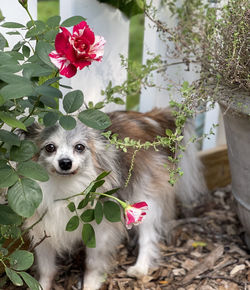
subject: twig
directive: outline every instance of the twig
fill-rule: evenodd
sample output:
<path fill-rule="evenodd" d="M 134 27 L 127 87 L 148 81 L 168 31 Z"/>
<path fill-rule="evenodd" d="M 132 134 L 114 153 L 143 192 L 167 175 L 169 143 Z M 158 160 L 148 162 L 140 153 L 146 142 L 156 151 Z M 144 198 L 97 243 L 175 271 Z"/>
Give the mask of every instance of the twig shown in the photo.
<path fill-rule="evenodd" d="M 52 236 L 48 236 L 46 233 L 46 231 L 44 231 L 44 235 L 42 239 L 35 244 L 34 245 L 30 250 L 31 252 L 39 245 L 47 238 L 51 237 Z"/>
<path fill-rule="evenodd" d="M 238 281 L 232 278 L 224 276 L 216 276 L 204 275 L 200 275 L 202 276 L 198 276 L 193 279 L 196 280 L 209 279 L 218 280 L 216 279 L 227 280 L 237 284 L 241 286 L 245 286 L 246 284 L 246 283 Z"/>

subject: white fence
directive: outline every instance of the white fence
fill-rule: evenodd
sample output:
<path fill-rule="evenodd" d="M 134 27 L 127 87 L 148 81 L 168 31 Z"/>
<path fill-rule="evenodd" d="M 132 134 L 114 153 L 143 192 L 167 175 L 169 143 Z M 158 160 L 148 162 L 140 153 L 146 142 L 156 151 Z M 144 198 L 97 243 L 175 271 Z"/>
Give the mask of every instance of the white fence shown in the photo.
<path fill-rule="evenodd" d="M 102 64 L 92 64 L 90 69 L 84 69 L 71 79 L 64 79 L 62 83 L 70 85 L 74 89 L 79 89 L 83 91 L 87 102 L 91 100 L 98 103 L 102 98 L 100 94 L 101 89 L 105 89 L 109 81 L 114 85 L 122 83 L 127 77 L 125 69 L 121 67 L 120 60 L 120 54 L 128 57 L 129 27 L 129 20 L 118 10 L 106 4 L 100 3 L 96 0 L 60 0 L 60 14 L 63 20 L 71 16 L 80 15 L 86 18 L 90 26 L 96 34 L 104 36 L 107 42 L 105 46 L 105 53 Z M 168 94 L 164 91 L 160 91 L 156 88 L 150 88 L 142 91 L 140 99 L 140 111 L 147 111 L 155 107 L 167 107 L 171 96 L 178 98 L 178 94 L 176 90 L 172 89 Z M 204 132 L 207 133 L 210 129 L 212 124 L 221 123 L 216 134 L 203 142 L 203 149 L 212 148 L 219 144 L 225 143 L 224 132 L 221 119 L 219 115 L 219 109 L 217 106 L 214 110 L 206 113 L 205 118 Z M 147 50 L 157 54 L 165 54 L 164 45 L 154 27 L 150 24 L 147 18 L 145 22 L 143 59 L 144 63 L 147 58 Z M 0 8 L 7 21 L 26 23 L 28 19 L 26 12 L 20 5 L 17 0 L 0 0 Z M 177 66 L 173 66 L 168 71 L 168 78 L 180 84 L 185 80 L 191 82 L 199 77 L 195 71 L 191 66 L 191 72 L 186 73 L 182 64 Z M 160 5 L 161 0 L 155 0 L 154 5 L 160 9 L 158 15 L 160 19 L 171 21 L 170 25 L 175 25 L 175 19 L 171 18 L 168 9 L 163 9 Z M 37 16 L 37 0 L 29 0 L 28 4 L 31 13 L 35 20 Z M 105 110 L 107 111 L 126 108 L 124 106 L 111 104 Z M 165 81 L 159 74 L 155 74 L 155 83 L 159 85 Z M 9 42 L 10 46 L 16 42 L 15 36 L 5 35 Z M 0 32 L 4 34 L 5 30 L 0 27 Z M 177 60 L 169 59 L 170 63 Z"/>

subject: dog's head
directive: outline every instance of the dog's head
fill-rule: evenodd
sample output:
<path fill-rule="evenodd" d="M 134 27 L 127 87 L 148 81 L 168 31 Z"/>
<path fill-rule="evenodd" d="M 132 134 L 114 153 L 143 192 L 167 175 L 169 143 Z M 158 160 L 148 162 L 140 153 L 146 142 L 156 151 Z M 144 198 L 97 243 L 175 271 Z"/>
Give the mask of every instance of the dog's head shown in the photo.
<path fill-rule="evenodd" d="M 27 132 L 25 134 L 25 138 L 32 140 L 36 143 L 39 149 L 38 162 L 45 167 L 50 175 L 59 175 L 68 176 L 77 174 L 85 168 L 88 168 L 93 161 L 92 159 L 93 148 L 89 148 L 96 138 L 95 132 L 89 128 L 78 122 L 76 127 L 72 130 L 67 131 L 57 124 L 51 127 L 45 128 L 42 127 L 36 123 L 29 127 Z"/>

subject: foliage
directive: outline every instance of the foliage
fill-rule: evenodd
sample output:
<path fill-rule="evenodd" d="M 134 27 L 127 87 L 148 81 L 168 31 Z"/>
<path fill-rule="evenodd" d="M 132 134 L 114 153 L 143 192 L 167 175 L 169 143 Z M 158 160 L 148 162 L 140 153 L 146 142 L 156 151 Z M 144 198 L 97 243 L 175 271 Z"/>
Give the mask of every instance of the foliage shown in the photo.
<path fill-rule="evenodd" d="M 93 227 L 90 223 L 94 221 L 99 225 L 102 221 L 104 216 L 108 221 L 113 222 L 119 222 L 121 219 L 121 214 L 120 207 L 116 202 L 109 200 L 102 201 L 101 197 L 109 197 L 115 199 L 118 203 L 122 202 L 115 197 L 111 197 L 119 188 L 115 189 L 105 192 L 97 192 L 97 189 L 101 187 L 105 182 L 104 178 L 111 172 L 102 172 L 96 179 L 92 181 L 86 189 L 82 192 L 78 194 L 63 199 L 68 201 L 68 209 L 74 214 L 68 222 L 66 226 L 66 231 L 70 232 L 76 230 L 82 224 L 82 236 L 83 242 L 86 246 L 93 249 L 96 245 L 95 233 Z M 75 197 L 79 197 L 83 198 L 77 204 L 73 201 Z M 95 204 L 95 201 L 98 197 L 98 200 Z"/>
<path fill-rule="evenodd" d="M 121 10 L 127 17 L 131 17 L 137 14 L 143 13 L 144 5 L 144 1 L 142 0 L 102 0 L 98 0 L 99 2 L 106 3 Z"/>
<path fill-rule="evenodd" d="M 7 34 L 19 36 L 20 40 L 12 48 L 8 48 L 8 43 L 4 36 L 0 33 L 0 183 L 1 195 L 7 191 L 7 204 L 0 205 L 0 261 L 8 278 L 17 286 L 21 286 L 24 282 L 32 289 L 40 289 L 37 281 L 26 272 L 32 265 L 34 260 L 33 253 L 21 249 L 24 243 L 23 236 L 28 229 L 22 232 L 21 227 L 25 219 L 32 216 L 42 200 L 42 192 L 38 182 L 46 182 L 49 178 L 45 169 L 40 165 L 32 160 L 39 150 L 31 141 L 23 140 L 16 134 L 16 129 L 25 130 L 37 119 L 47 127 L 53 125 L 58 121 L 65 130 L 69 130 L 75 127 L 77 118 L 88 126 L 100 130 L 106 129 L 110 124 L 109 117 L 101 111 L 97 105 L 77 113 L 84 103 L 84 97 L 82 92 L 78 90 L 70 90 L 63 98 L 60 88 L 65 86 L 59 83 L 60 77 L 57 70 L 51 62 L 48 55 L 53 50 L 55 37 L 58 33 L 60 24 L 69 27 L 77 24 L 84 19 L 79 16 L 72 17 L 62 22 L 59 16 L 52 16 L 45 22 L 39 20 L 34 21 L 30 15 L 31 20 L 24 24 L 13 22 L 5 22 L 0 25 L 8 30 Z M 97 223 L 101 222 L 103 214 L 109 220 L 118 220 L 118 207 L 120 215 L 120 207 L 111 201 L 102 203 L 98 202 L 94 211 Z M 88 222 L 90 220 L 89 211 L 78 216 L 85 223 L 83 227 L 83 242 L 90 247 L 96 246 L 92 227 Z M 98 188 L 106 174 L 99 177 L 98 183 L 94 181 L 85 191 L 89 189 L 88 201 L 93 200 L 92 195 L 93 187 Z M 67 230 L 73 230 L 78 220 L 74 215 L 67 226 Z M 30 16 L 27 6 L 27 0 L 18 1 Z M 58 101 L 62 102 L 65 114 L 58 110 Z M 107 210 L 112 207 L 113 216 L 106 215 Z"/>
<path fill-rule="evenodd" d="M 32 289 L 39 289 L 38 282 L 25 271 L 31 267 L 34 259 L 32 253 L 22 250 L 24 232 L 20 230 L 23 221 L 34 214 L 42 199 L 42 191 L 37 181 L 46 182 L 49 178 L 47 172 L 31 159 L 36 156 L 38 150 L 32 142 L 20 139 L 14 132 L 18 128 L 24 130 L 37 119 L 47 127 L 51 126 L 58 122 L 67 131 L 75 127 L 75 117 L 88 126 L 100 130 L 108 129 L 110 122 L 109 117 L 100 110 L 109 103 L 124 104 L 124 97 L 138 95 L 142 87 L 156 86 L 152 80 L 153 73 L 165 73 L 169 65 L 160 56 L 152 55 L 145 64 L 133 64 L 121 57 L 122 64 L 129 72 L 129 78 L 122 84 L 114 86 L 110 83 L 101 93 L 103 100 L 95 104 L 91 100 L 88 104 L 84 104 L 84 96 L 81 91 L 72 89 L 63 85 L 57 69 L 52 64 L 48 55 L 54 48 L 54 42 L 60 26 L 74 26 L 84 19 L 79 16 L 72 17 L 61 23 L 60 16 L 52 16 L 45 22 L 31 19 L 28 23 L 4 22 L 1 26 L 11 30 L 7 34 L 20 36 L 20 40 L 12 49 L 8 48 L 7 40 L 0 33 L 0 177 L 0 187 L 3 192 L 7 186 L 7 205 L 0 205 L 0 260 L 9 279 L 17 286 L 21 286 L 24 282 Z M 249 19 L 248 10 L 243 8 L 247 0 L 238 0 L 242 5 L 237 6 L 235 0 L 229 0 L 232 4 L 223 9 L 224 20 L 217 21 L 215 10 L 202 5 L 200 0 L 185 1 L 183 8 L 177 8 L 175 1 L 165 1 L 173 13 L 177 14 L 180 20 L 178 28 L 171 29 L 156 18 L 154 9 L 150 6 L 145 6 L 145 13 L 157 26 L 162 39 L 175 41 L 175 49 L 167 48 L 175 58 L 181 55 L 187 67 L 191 62 L 202 62 L 202 71 L 201 78 L 195 86 L 184 82 L 180 89 L 183 100 L 179 103 L 171 101 L 176 119 L 176 131 L 166 130 L 166 135 L 157 137 L 153 142 L 142 143 L 128 138 L 123 140 L 107 131 L 104 135 L 111 145 L 125 152 L 131 147 L 134 151 L 125 187 L 129 183 L 138 150 L 153 148 L 157 151 L 160 146 L 168 147 L 173 154 L 169 159 L 174 165 L 167 169 L 170 175 L 169 183 L 174 184 L 178 175 L 183 175 L 182 171 L 178 166 L 182 151 L 186 151 L 183 145 L 183 127 L 186 119 L 194 115 L 194 109 L 201 105 L 203 95 L 210 95 L 210 80 L 212 80 L 211 88 L 218 87 L 218 82 L 232 86 L 239 85 L 245 89 L 249 88 L 249 76 L 244 74 L 246 66 L 246 31 L 245 20 Z M 104 217 L 111 222 L 121 221 L 120 205 L 125 209 L 128 205 L 114 196 L 118 188 L 105 192 L 96 191 L 105 183 L 105 177 L 110 173 L 104 172 L 91 182 L 88 187 L 78 194 L 67 198 L 68 208 L 72 215 L 66 226 L 66 231 L 73 231 L 81 227 L 84 245 L 95 248 L 96 242 L 92 222 L 101 223 Z M 130 16 L 143 7 L 143 1 L 104 1 L 123 9 Z M 28 13 L 26 0 L 18 0 Z M 65 114 L 58 109 L 58 102 L 62 102 Z M 60 87 L 71 89 L 63 96 Z M 6 246 L 6 241 L 11 238 L 13 242 Z M 13 250 L 12 246 L 19 240 L 18 246 Z M 230 45 L 222 44 L 222 41 L 230 41 Z M 82 198 L 79 202 L 75 202 L 74 197 Z M 241 16 L 241 22 L 237 22 L 237 15 Z M 164 89 L 169 90 L 168 83 Z M 129 4 L 134 7 L 128 10 Z M 218 32 L 223 29 L 224 34 Z M 236 71 L 231 70 L 236 66 Z M 85 110 L 80 109 L 85 105 Z M 200 97 L 196 98 L 198 92 Z"/>
<path fill-rule="evenodd" d="M 162 39 L 166 41 L 166 48 L 172 57 L 182 59 L 188 70 L 191 63 L 199 64 L 201 66 L 199 79 L 195 84 L 193 94 L 194 108 L 197 108 L 197 100 L 204 104 L 207 100 L 216 100 L 216 96 L 219 89 L 226 89 L 230 91 L 237 89 L 248 92 L 250 88 L 249 69 L 249 26 L 250 22 L 249 9 L 249 1 L 245 0 L 229 0 L 227 5 L 221 6 L 218 2 L 215 7 L 198 0 L 184 1 L 181 7 L 176 4 L 176 0 L 163 0 L 164 4 L 168 5 L 174 16 L 178 15 L 178 23 L 176 27 L 172 28 L 158 19 L 152 6 L 148 6 L 145 12 L 146 16 L 156 25 L 161 34 Z M 175 43 L 174 49 L 168 46 L 169 39 Z"/>

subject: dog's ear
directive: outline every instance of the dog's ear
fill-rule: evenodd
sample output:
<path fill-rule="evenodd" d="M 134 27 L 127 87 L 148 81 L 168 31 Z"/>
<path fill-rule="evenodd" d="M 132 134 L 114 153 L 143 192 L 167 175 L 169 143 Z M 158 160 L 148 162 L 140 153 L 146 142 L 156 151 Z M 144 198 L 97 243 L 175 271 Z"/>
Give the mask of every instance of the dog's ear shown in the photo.
<path fill-rule="evenodd" d="M 28 126 L 26 131 L 24 130 L 18 130 L 18 134 L 24 139 L 28 139 L 33 140 L 37 139 L 37 138 L 43 129 L 43 128 L 38 122 L 34 122 L 32 125 Z"/>

